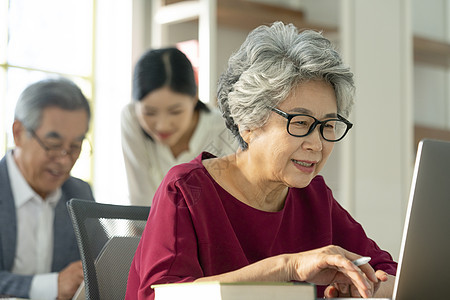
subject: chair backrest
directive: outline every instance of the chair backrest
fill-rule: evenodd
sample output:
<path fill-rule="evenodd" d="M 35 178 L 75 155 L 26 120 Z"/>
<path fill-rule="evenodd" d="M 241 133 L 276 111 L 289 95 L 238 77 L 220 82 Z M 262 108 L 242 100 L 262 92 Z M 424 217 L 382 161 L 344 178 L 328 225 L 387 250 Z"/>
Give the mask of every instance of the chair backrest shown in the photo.
<path fill-rule="evenodd" d="M 150 209 L 150 206 L 126 206 L 100 203 L 78 199 L 71 199 L 67 204 L 74 228 L 83 266 L 86 299 L 124 299 L 130 266 L 147 220 Z"/>

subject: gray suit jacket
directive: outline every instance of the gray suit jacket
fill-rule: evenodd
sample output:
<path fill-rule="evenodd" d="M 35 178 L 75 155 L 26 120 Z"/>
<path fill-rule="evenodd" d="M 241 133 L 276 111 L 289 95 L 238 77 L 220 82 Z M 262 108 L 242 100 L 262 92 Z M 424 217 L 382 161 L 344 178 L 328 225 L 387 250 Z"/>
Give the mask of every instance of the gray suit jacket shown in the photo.
<path fill-rule="evenodd" d="M 6 156 L 0 162 L 0 295 L 9 295 L 17 297 L 28 298 L 31 284 L 33 276 L 29 276 L 19 275 L 11 273 L 16 252 L 17 236 L 16 211 L 7 169 Z M 66 202 L 72 198 L 79 198 L 89 200 L 94 200 L 92 192 L 88 183 L 74 177 L 70 177 L 62 186 L 62 195 L 55 208 L 54 231 L 54 246 L 52 268 L 52 272 L 59 272 L 70 263 L 80 259 L 78 248 L 70 217 L 66 207 Z"/>

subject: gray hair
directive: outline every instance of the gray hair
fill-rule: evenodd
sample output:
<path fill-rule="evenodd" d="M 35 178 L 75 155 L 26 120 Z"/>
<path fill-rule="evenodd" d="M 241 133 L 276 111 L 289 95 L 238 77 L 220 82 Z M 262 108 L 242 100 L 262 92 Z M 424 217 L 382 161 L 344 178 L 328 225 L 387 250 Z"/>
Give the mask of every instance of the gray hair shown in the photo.
<path fill-rule="evenodd" d="M 29 130 L 37 130 L 41 124 L 43 110 L 48 107 L 57 107 L 66 110 L 72 111 L 82 109 L 86 111 L 88 118 L 88 127 L 91 114 L 89 104 L 79 87 L 70 80 L 63 78 L 58 78 L 56 79 L 47 79 L 39 81 L 28 86 L 20 95 L 15 108 L 15 120 L 19 121 Z"/>
<path fill-rule="evenodd" d="M 248 146 L 239 133 L 239 129 L 244 130 L 259 128 L 267 122 L 270 112 L 266 107 L 275 107 L 285 100 L 296 85 L 309 80 L 323 80 L 331 84 L 336 94 L 338 113 L 345 117 L 349 115 L 353 104 L 354 88 L 353 75 L 348 66 L 344 65 L 340 56 L 329 40 L 316 31 L 306 30 L 299 33 L 298 29 L 292 24 L 285 25 L 281 22 L 276 22 L 269 26 L 259 26 L 250 33 L 238 51 L 230 57 L 227 70 L 221 75 L 218 85 L 218 104 L 228 127 L 235 136 L 244 151 Z"/>

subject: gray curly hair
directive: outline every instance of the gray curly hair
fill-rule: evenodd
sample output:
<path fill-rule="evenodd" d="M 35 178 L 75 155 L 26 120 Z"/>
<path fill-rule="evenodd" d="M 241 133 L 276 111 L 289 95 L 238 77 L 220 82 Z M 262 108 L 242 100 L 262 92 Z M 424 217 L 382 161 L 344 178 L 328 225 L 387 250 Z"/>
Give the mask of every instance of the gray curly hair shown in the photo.
<path fill-rule="evenodd" d="M 250 33 L 238 51 L 231 56 L 228 62 L 228 68 L 221 76 L 218 83 L 218 104 L 227 126 L 237 139 L 242 149 L 246 150 L 248 146 L 239 133 L 239 129 L 244 130 L 259 128 L 267 122 L 270 112 L 266 107 L 276 107 L 287 98 L 294 87 L 302 82 L 318 79 L 323 80 L 331 84 L 336 94 L 338 113 L 345 117 L 349 115 L 353 104 L 354 88 L 353 74 L 348 66 L 344 65 L 340 56 L 329 40 L 323 37 L 321 33 L 310 30 L 299 32 L 295 26 L 291 24 L 286 25 L 281 22 L 276 22 L 269 26 L 259 26 Z"/>

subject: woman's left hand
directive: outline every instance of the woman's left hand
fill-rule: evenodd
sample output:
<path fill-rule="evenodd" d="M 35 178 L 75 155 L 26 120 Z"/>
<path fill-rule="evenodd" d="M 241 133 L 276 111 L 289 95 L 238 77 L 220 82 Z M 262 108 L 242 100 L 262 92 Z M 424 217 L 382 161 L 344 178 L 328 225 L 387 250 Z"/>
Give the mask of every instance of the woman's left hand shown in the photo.
<path fill-rule="evenodd" d="M 328 286 L 324 293 L 324 298 L 346 298 L 350 297 L 355 298 L 362 298 L 357 289 L 354 285 L 350 284 L 340 284 L 336 283 Z M 380 286 L 381 282 L 385 282 L 389 279 L 387 273 L 381 270 L 376 270 L 375 274 L 379 282 L 375 283 L 368 281 L 372 284 L 371 295 L 375 295 Z"/>

